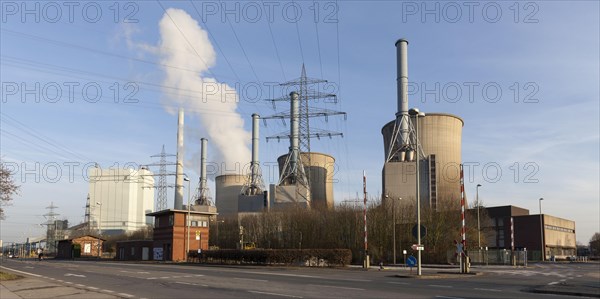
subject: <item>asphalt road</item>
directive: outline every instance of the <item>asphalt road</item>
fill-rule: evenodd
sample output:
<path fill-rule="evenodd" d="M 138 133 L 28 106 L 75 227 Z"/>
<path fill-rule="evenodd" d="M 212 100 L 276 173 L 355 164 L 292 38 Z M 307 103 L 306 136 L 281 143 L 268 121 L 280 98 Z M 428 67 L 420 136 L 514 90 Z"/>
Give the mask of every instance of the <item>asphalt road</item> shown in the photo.
<path fill-rule="evenodd" d="M 405 278 L 395 276 L 409 274 L 409 270 L 400 268 L 380 271 L 376 269 L 365 271 L 359 268 L 341 269 L 260 267 L 234 267 L 172 264 L 128 263 L 108 261 L 70 261 L 2 260 L 2 267 L 36 275 L 40 278 L 60 284 L 90 289 L 124 298 L 327 298 L 524 298 L 547 298 L 549 294 L 539 294 L 524 291 L 529 289 L 546 286 L 558 286 L 565 283 L 600 288 L 600 263 L 582 264 L 539 264 L 524 268 L 494 266 L 473 268 L 479 275 L 441 274 L 438 272 L 457 272 L 457 269 L 446 269 L 424 268 L 423 273 L 427 279 Z"/>

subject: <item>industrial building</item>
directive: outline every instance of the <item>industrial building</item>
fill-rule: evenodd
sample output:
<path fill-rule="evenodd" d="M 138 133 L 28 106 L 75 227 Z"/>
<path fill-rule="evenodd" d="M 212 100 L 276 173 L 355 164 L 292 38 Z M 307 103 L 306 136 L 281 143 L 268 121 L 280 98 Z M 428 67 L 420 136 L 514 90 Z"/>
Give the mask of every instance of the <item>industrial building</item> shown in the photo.
<path fill-rule="evenodd" d="M 384 125 L 381 131 L 383 138 L 385 160 L 382 173 L 383 200 L 400 198 L 407 201 L 416 201 L 418 188 L 422 204 L 437 209 L 441 201 L 456 202 L 461 198 L 460 180 L 461 148 L 462 129 L 465 122 L 459 117 L 454 115 L 442 113 L 425 113 L 408 107 L 408 58 L 407 53 L 408 41 L 401 39 L 396 42 L 397 62 L 397 87 L 398 95 L 396 119 Z M 416 180 L 418 172 L 420 179 Z"/>
<path fill-rule="evenodd" d="M 530 215 L 529 210 L 509 205 L 510 206 L 489 207 L 485 209 L 491 220 L 491 227 L 487 227 L 481 228 L 485 231 L 490 231 L 490 233 L 481 233 L 486 238 L 484 243 L 488 249 L 527 250 L 529 259 L 534 260 L 541 260 L 540 250 L 543 246 L 544 260 L 548 260 L 552 258 L 559 259 L 564 259 L 576 255 L 576 233 L 574 221 L 561 218 L 545 214 L 536 214 Z"/>
<path fill-rule="evenodd" d="M 137 169 L 112 169 L 90 168 L 88 174 L 90 180 L 89 189 L 89 208 L 90 222 L 94 224 L 94 227 L 104 234 L 116 234 L 138 230 L 152 224 L 152 218 L 145 215 L 153 211 L 154 207 L 154 182 L 153 173 L 145 168 Z"/>

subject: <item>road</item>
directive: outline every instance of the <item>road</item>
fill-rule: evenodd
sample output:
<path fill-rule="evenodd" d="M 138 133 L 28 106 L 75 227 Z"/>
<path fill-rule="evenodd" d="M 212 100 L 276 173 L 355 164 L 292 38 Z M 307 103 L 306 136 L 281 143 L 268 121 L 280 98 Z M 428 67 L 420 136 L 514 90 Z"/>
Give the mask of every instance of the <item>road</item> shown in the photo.
<path fill-rule="evenodd" d="M 2 267 L 36 275 L 38 278 L 73 287 L 90 289 L 98 292 L 126 298 L 316 298 L 485 298 L 547 298 L 548 294 L 539 294 L 523 291 L 535 287 L 570 283 L 600 288 L 599 264 L 539 264 L 524 268 L 494 266 L 474 268 L 473 272 L 479 272 L 483 275 L 438 274 L 440 271 L 454 272 L 458 269 L 446 269 L 424 268 L 423 273 L 429 279 L 404 278 L 395 276 L 409 274 L 408 270 L 402 268 L 365 271 L 359 268 L 341 269 L 258 267 L 241 267 L 165 264 L 81 261 L 27 260 L 2 260 Z"/>

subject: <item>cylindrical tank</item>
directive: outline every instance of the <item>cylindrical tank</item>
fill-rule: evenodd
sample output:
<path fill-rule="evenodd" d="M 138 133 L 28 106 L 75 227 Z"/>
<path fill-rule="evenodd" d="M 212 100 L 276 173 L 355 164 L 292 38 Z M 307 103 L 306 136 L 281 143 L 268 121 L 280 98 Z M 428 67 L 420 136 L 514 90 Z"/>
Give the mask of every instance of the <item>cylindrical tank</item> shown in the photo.
<path fill-rule="evenodd" d="M 311 202 L 311 208 L 333 208 L 334 204 L 333 186 L 335 166 L 335 157 L 323 153 L 311 152 L 309 157 L 308 153 L 301 153 L 300 156 L 307 176 L 310 176 Z M 278 159 L 279 171 L 281 173 L 288 155 L 281 155 Z"/>
<path fill-rule="evenodd" d="M 238 211 L 238 197 L 245 182 L 245 176 L 236 174 L 226 174 L 215 177 L 215 181 L 216 186 L 215 193 L 215 202 L 219 215 L 235 215 Z"/>
<path fill-rule="evenodd" d="M 449 200 L 458 200 L 460 197 L 460 189 L 459 166 L 462 162 L 461 157 L 461 150 L 462 130 L 464 123 L 462 119 L 455 115 L 440 113 L 426 113 L 426 117 L 419 117 L 419 138 L 425 156 L 435 155 L 436 166 L 436 171 L 437 197 L 438 201 Z M 384 144 L 384 157 L 387 157 L 394 125 L 394 121 L 391 121 L 382 128 L 382 132 Z M 393 163 L 402 163 L 400 162 L 390 162 Z M 400 178 L 397 182 L 401 183 Z M 415 120 L 411 118 L 411 122 Z"/>

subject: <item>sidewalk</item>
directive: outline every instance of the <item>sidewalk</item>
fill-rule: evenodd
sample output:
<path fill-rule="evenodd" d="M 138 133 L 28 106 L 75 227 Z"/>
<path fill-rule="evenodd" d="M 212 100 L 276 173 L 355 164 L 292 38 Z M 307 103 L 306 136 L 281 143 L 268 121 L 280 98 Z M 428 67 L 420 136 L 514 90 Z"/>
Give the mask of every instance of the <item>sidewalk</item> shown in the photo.
<path fill-rule="evenodd" d="M 28 277 L 12 280 L 6 280 L 0 281 L 0 298 L 5 299 L 30 298 L 121 298 L 110 294 L 93 291 L 83 286 L 81 287 L 73 286 L 51 282 L 43 279 Z M 7 270 L 3 269 L 5 272 L 11 272 Z"/>

